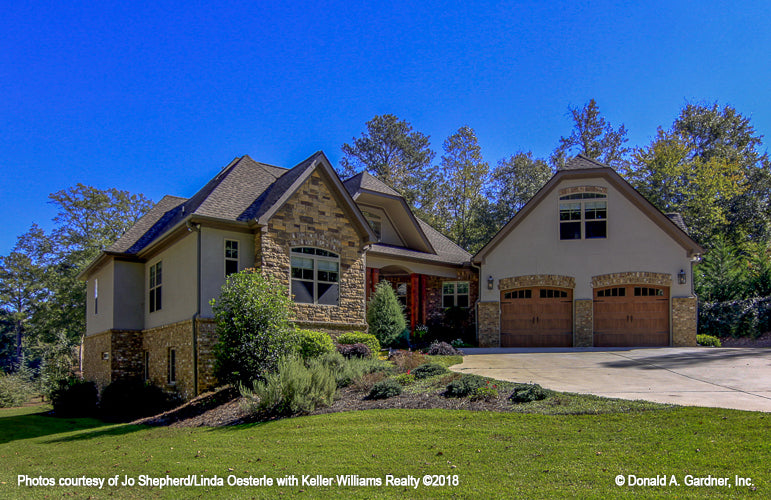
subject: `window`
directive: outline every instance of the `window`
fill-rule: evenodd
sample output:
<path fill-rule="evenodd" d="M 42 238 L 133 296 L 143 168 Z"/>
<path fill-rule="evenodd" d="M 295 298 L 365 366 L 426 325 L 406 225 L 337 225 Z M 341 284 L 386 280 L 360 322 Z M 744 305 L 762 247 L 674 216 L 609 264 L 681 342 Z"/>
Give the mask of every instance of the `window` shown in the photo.
<path fill-rule="evenodd" d="M 532 289 L 521 289 L 519 290 L 515 290 L 504 293 L 504 299 L 528 299 L 532 298 Z"/>
<path fill-rule="evenodd" d="M 469 282 L 445 282 L 442 289 L 443 295 L 443 308 L 452 307 L 456 306 L 465 308 L 469 307 Z"/>
<path fill-rule="evenodd" d="M 98 279 L 94 279 L 94 315 L 98 315 Z"/>
<path fill-rule="evenodd" d="M 145 381 L 149 381 L 150 377 L 149 376 L 149 351 L 145 350 L 144 352 L 143 350 L 143 380 Z"/>
<path fill-rule="evenodd" d="M 168 377 L 167 379 L 169 384 L 174 384 L 176 381 L 176 351 L 173 347 L 168 350 L 168 371 L 167 373 Z"/>
<path fill-rule="evenodd" d="M 303 303 L 338 306 L 339 302 L 339 256 L 332 252 L 314 247 L 300 247 L 291 249 L 291 291 L 296 303 Z"/>
<path fill-rule="evenodd" d="M 225 240 L 225 252 L 224 256 L 225 264 L 225 277 L 238 272 L 239 256 L 239 242 L 234 240 Z"/>
<path fill-rule="evenodd" d="M 379 241 L 380 241 L 381 237 L 382 229 L 382 224 L 379 216 L 371 213 L 367 211 L 362 211 L 362 213 L 365 217 Z"/>
<path fill-rule="evenodd" d="M 664 292 L 662 289 L 645 287 L 634 287 L 634 296 L 663 296 Z"/>
<path fill-rule="evenodd" d="M 149 311 L 153 312 L 161 309 L 162 305 L 162 262 L 158 262 L 150 267 L 149 288 Z"/>
<path fill-rule="evenodd" d="M 567 298 L 567 292 L 562 290 L 546 289 L 541 289 L 539 293 L 541 298 Z"/>
<path fill-rule="evenodd" d="M 597 295 L 599 297 L 624 297 L 626 293 L 626 287 L 616 287 L 600 290 L 598 290 Z"/>
<path fill-rule="evenodd" d="M 406 307 L 407 303 L 408 289 L 408 283 L 399 283 L 396 288 L 396 292 L 397 298 L 402 305 Z"/>
<path fill-rule="evenodd" d="M 560 229 L 560 240 L 579 239 L 586 239 L 607 238 L 607 207 L 606 194 L 586 192 L 564 195 L 560 197 L 559 211 Z"/>

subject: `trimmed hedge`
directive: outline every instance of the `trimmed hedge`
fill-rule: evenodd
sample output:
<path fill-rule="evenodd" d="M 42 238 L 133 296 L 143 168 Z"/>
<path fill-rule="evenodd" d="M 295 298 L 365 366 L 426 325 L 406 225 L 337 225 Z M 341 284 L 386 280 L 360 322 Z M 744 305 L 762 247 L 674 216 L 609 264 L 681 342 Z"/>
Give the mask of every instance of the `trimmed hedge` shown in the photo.
<path fill-rule="evenodd" d="M 721 343 L 719 338 L 709 335 L 698 334 L 697 337 L 697 344 L 701 346 L 716 347 L 721 347 Z"/>
<path fill-rule="evenodd" d="M 381 344 L 374 335 L 361 332 L 347 332 L 340 334 L 336 339 L 337 344 L 354 344 L 361 343 L 368 346 L 372 355 L 377 355 L 381 348 Z"/>
<path fill-rule="evenodd" d="M 303 359 L 313 358 L 335 350 L 334 344 L 329 334 L 319 331 L 298 329 L 296 330 L 298 346 L 298 352 Z"/>

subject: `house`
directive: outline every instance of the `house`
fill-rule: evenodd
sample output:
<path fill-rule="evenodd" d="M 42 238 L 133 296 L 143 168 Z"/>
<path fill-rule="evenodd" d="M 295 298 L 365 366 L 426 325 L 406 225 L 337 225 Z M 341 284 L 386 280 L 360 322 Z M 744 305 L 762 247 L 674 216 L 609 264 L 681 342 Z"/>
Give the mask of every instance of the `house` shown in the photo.
<path fill-rule="evenodd" d="M 366 299 L 380 279 L 390 280 L 405 305 L 411 327 L 440 318 L 446 306 L 459 306 L 473 312 L 478 293 L 477 274 L 470 266 L 470 255 L 423 221 L 414 216 L 401 195 L 366 172 L 342 182 L 324 154 L 319 152 L 290 169 L 259 163 L 246 156 L 235 159 L 189 199 L 166 196 L 80 274 L 87 283 L 87 329 L 84 341 L 84 376 L 102 387 L 120 378 L 139 377 L 189 398 L 215 385 L 212 346 L 217 342 L 210 299 L 217 297 L 227 275 L 253 266 L 278 278 L 288 288 L 294 302 L 292 313 L 296 326 L 326 331 L 334 335 L 344 331 L 366 330 Z"/>
<path fill-rule="evenodd" d="M 554 175 L 538 193 L 471 259 L 480 269 L 481 288 L 477 314 L 478 339 L 481 346 L 524 347 L 564 347 L 685 346 L 696 345 L 697 300 L 693 292 L 692 264 L 698 261 L 704 250 L 686 234 L 682 218 L 676 214 L 664 215 L 609 167 L 579 154 Z"/>

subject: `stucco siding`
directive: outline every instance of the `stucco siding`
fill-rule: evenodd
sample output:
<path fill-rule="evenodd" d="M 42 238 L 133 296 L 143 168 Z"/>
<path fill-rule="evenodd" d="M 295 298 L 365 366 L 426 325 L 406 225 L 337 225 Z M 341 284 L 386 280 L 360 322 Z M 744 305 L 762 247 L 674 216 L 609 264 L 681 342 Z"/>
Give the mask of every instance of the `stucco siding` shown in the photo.
<path fill-rule="evenodd" d="M 221 288 L 225 281 L 225 260 L 224 256 L 225 240 L 231 240 L 238 241 L 238 271 L 254 266 L 254 234 L 202 227 L 201 232 L 202 272 L 201 313 L 203 317 L 213 317 L 210 300 L 219 296 Z M 191 268 L 195 270 L 195 265 Z"/>
<path fill-rule="evenodd" d="M 152 328 L 192 318 L 196 311 L 197 289 L 196 263 L 197 241 L 197 235 L 194 231 L 173 245 L 147 261 L 144 267 L 144 305 L 145 329 Z M 150 267 L 154 265 L 162 260 L 162 308 L 151 313 L 147 304 Z"/>
<path fill-rule="evenodd" d="M 486 280 L 491 274 L 496 282 L 492 291 L 483 286 L 481 301 L 499 301 L 499 283 L 501 279 L 525 275 L 561 275 L 575 277 L 574 299 L 592 299 L 592 277 L 612 273 L 646 271 L 672 275 L 671 296 L 691 296 L 691 270 L 686 251 L 624 196 L 604 180 L 598 179 L 565 180 L 527 216 L 486 258 L 479 279 Z M 607 238 L 599 239 L 559 240 L 559 188 L 585 185 L 599 186 L 608 188 Z M 687 282 L 684 286 L 677 283 L 677 274 L 682 268 L 687 274 Z"/>
<path fill-rule="evenodd" d="M 114 267 L 114 263 L 111 259 L 107 264 L 90 276 L 87 282 L 86 315 L 87 322 L 86 335 L 93 335 L 113 328 Z M 95 311 L 94 295 L 97 282 L 98 280 L 98 310 Z"/>
<path fill-rule="evenodd" d="M 144 326 L 144 316 L 143 309 L 145 305 L 144 282 L 144 264 L 140 263 L 120 261 L 114 261 L 114 279 L 113 324 L 110 328 L 126 330 L 141 330 Z"/>

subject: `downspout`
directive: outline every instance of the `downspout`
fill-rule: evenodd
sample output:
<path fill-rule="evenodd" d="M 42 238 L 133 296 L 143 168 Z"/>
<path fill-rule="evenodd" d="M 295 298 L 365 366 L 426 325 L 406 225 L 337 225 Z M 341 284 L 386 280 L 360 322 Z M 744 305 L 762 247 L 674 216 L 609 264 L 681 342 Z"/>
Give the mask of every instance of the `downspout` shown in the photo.
<path fill-rule="evenodd" d="M 188 220 L 187 225 L 188 231 L 196 231 L 197 235 L 196 258 L 196 273 L 197 277 L 196 284 L 196 311 L 192 318 L 192 340 L 193 362 L 193 396 L 198 396 L 198 344 L 197 340 L 198 332 L 198 327 L 197 320 L 199 319 L 201 310 L 201 225 L 192 223 Z"/>

